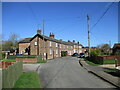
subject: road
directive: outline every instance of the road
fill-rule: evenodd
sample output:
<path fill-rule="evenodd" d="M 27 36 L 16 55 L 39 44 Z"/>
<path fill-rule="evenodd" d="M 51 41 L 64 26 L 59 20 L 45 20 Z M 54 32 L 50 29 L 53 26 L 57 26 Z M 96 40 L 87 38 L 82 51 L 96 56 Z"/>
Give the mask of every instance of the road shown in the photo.
<path fill-rule="evenodd" d="M 112 85 L 107 82 L 106 82 L 98 77 L 90 73 L 85 69 L 79 65 L 79 61 L 78 58 L 74 57 L 67 57 L 63 58 L 58 58 L 51 60 L 48 61 L 48 63 L 43 63 L 41 64 L 39 70 L 38 68 L 38 72 L 40 76 L 41 82 L 43 86 L 43 88 L 114 88 L 116 87 Z"/>

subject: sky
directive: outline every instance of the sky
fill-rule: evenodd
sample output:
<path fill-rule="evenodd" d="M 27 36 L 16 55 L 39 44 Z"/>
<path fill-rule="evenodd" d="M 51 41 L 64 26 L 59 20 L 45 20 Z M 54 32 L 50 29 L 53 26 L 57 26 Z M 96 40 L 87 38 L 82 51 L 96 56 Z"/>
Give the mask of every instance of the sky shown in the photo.
<path fill-rule="evenodd" d="M 37 32 L 38 28 L 42 29 L 43 28 L 42 24 L 43 18 L 45 22 L 44 30 L 44 34 L 49 37 L 50 32 L 54 33 L 57 40 L 61 39 L 65 41 L 71 40 L 71 41 L 75 40 L 76 42 L 78 41 L 84 46 L 88 46 L 88 35 L 87 18 L 87 14 L 89 15 L 90 19 L 90 32 L 91 46 L 95 46 L 111 42 L 112 47 L 113 45 L 113 44 L 118 42 L 118 4 L 117 2 L 112 5 L 105 15 L 95 27 L 93 29 L 92 27 L 98 20 L 103 14 L 106 10 L 111 4 L 113 2 L 3 2 L 2 5 L 2 30 L 3 40 L 8 40 L 9 36 L 13 33 L 19 35 L 20 39 L 31 37 L 33 37 Z"/>

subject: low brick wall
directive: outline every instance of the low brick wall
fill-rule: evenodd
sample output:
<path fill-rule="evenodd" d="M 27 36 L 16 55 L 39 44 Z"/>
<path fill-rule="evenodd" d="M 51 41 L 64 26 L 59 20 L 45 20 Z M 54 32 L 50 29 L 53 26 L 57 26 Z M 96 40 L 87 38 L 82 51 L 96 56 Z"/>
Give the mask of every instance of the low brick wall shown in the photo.
<path fill-rule="evenodd" d="M 116 61 L 115 59 L 116 63 L 116 67 L 120 66 L 120 56 L 116 56 Z"/>
<path fill-rule="evenodd" d="M 101 56 L 99 57 L 103 57 L 104 60 L 114 60 L 118 57 L 119 59 L 120 57 L 119 55 L 103 55 L 105 56 Z"/>
<path fill-rule="evenodd" d="M 16 61 L 23 61 L 25 63 L 36 63 L 37 62 L 37 58 L 15 58 Z"/>
<path fill-rule="evenodd" d="M 11 65 L 15 63 L 16 62 L 8 62 L 2 61 L 2 65 L 1 68 L 7 68 Z"/>

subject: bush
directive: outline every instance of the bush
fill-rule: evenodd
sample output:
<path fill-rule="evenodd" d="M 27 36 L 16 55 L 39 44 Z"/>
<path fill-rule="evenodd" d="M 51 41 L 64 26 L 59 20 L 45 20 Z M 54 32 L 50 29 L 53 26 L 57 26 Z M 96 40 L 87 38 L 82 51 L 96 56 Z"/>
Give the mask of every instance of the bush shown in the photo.
<path fill-rule="evenodd" d="M 61 51 L 61 55 L 62 57 L 67 56 L 67 52 L 65 51 Z"/>

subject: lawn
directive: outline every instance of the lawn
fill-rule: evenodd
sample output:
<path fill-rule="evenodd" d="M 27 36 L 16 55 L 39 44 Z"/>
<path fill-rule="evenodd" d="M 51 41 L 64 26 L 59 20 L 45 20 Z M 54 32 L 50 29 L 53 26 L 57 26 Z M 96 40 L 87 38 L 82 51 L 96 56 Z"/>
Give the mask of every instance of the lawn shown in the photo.
<path fill-rule="evenodd" d="M 42 88 L 38 74 L 34 72 L 26 72 L 28 73 L 23 73 L 20 77 L 15 84 L 13 88 Z"/>
<path fill-rule="evenodd" d="M 86 59 L 86 63 L 93 66 L 97 66 L 101 64 L 96 64 L 87 60 Z"/>
<path fill-rule="evenodd" d="M 46 63 L 48 61 L 46 60 L 40 60 L 36 63 Z"/>
<path fill-rule="evenodd" d="M 115 60 L 104 60 L 103 64 L 115 64 Z"/>

